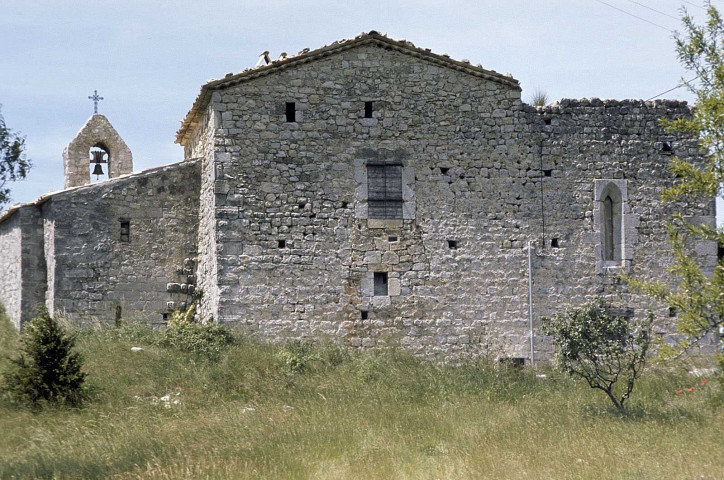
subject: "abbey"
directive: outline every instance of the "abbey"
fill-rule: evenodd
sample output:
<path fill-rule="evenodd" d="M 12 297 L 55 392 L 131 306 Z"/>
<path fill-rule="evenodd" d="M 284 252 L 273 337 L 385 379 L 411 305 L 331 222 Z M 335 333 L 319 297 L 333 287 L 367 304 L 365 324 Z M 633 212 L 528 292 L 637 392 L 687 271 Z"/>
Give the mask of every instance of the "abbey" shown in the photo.
<path fill-rule="evenodd" d="M 260 339 L 330 338 L 350 346 L 400 345 L 422 355 L 449 358 L 490 354 L 528 359 L 550 354 L 550 344 L 538 332 L 540 318 L 602 295 L 626 315 L 643 315 L 648 307 L 656 311 L 656 333 L 671 336 L 676 313 L 628 291 L 617 279 L 621 271 L 645 279 L 665 279 L 672 259 L 664 224 L 675 209 L 698 223 L 714 224 L 714 203 L 665 205 L 658 194 L 675 180 L 666 170 L 672 154 L 695 163 L 703 161 L 696 138 L 674 136 L 662 129 L 658 120 L 691 115 L 684 101 L 563 100 L 542 108 L 525 105 L 516 79 L 372 32 L 311 51 L 264 61 L 256 67 L 204 84 L 175 138 L 185 149 L 185 161 L 132 174 L 132 154 L 104 116 L 94 114 L 63 154 L 67 189 L 9 209 L 0 218 L 0 300 L 18 327 L 32 317 L 37 304 L 80 321 L 112 324 L 116 318 L 136 318 L 160 325 L 201 290 L 198 319 L 232 325 Z M 690 246 L 703 266 L 712 270 L 717 260 L 716 243 L 702 242 Z M 90 153 L 111 172 L 106 181 L 90 184 Z"/>

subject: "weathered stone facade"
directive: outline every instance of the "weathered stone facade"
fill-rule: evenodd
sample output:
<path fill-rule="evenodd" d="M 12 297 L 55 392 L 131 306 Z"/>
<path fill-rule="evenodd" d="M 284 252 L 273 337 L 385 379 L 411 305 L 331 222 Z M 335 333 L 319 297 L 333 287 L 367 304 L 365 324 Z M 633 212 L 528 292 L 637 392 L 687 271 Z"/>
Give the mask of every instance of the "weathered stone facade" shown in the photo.
<path fill-rule="evenodd" d="M 700 153 L 695 139 L 673 137 L 660 127 L 659 119 L 690 115 L 684 102 L 565 100 L 541 109 L 523 104 L 517 80 L 372 33 L 207 83 L 203 88 L 176 138 L 185 148 L 186 161 L 161 173 L 155 171 L 56 194 L 43 211 L 48 287 L 45 302 L 73 314 L 108 320 L 118 304 L 126 312 L 159 320 L 171 295 L 179 295 L 184 282 L 170 277 L 196 260 L 196 285 L 204 290 L 199 317 L 233 325 L 266 340 L 330 337 L 351 346 L 402 345 L 421 355 L 449 358 L 482 355 L 530 357 L 527 245 L 532 245 L 534 331 L 542 317 L 600 295 L 637 316 L 653 306 L 659 315 L 658 332 L 673 332 L 666 310 L 644 297 L 629 294 L 615 276 L 623 270 L 641 278 L 661 278 L 672 258 L 663 226 L 673 207 L 662 204 L 658 193 L 674 180 L 665 170 L 672 153 L 697 163 Z M 714 222 L 713 202 L 703 205 L 675 206 L 698 221 Z M 131 218 L 131 250 L 117 244 L 117 221 Z M 707 269 L 716 263 L 716 244 L 693 245 Z M 371 168 L 385 176 L 382 209 L 377 191 L 372 192 Z M 15 245 L 10 233 L 16 220 L 6 216 L 0 227 L 0 241 Z M 134 246 L 135 218 L 142 219 L 142 241 Z M 536 348 L 546 356 L 551 346 L 535 333 Z M 99 210 L 91 202 L 101 197 L 105 202 Z M 74 213 L 60 221 L 60 211 Z M 0 266 L 17 276 L 10 264 Z"/>

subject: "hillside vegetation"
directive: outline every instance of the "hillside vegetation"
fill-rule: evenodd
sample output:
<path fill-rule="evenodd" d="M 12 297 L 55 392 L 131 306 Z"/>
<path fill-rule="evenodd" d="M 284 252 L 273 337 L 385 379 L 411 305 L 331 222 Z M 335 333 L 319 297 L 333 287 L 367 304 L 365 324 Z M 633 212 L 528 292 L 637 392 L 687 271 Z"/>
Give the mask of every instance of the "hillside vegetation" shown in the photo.
<path fill-rule="evenodd" d="M 682 371 L 653 370 L 644 375 L 631 400 L 631 413 L 624 417 L 609 406 L 607 399 L 582 384 L 550 371 L 532 371 L 496 370 L 484 361 L 458 366 L 439 366 L 399 352 L 351 354 L 332 347 L 291 344 L 276 347 L 243 340 L 223 351 L 213 363 L 185 349 L 158 346 L 159 333 L 140 327 L 81 332 L 79 340 L 93 400 L 82 409 L 49 408 L 36 413 L 0 401 L 0 478 L 239 479 L 651 479 L 672 478 L 721 479 L 724 468 L 721 432 L 724 425 L 724 411 L 711 409 L 709 397 L 717 386 Z M 1 356 L 12 355 L 17 347 L 12 328 L 2 317 L 0 331 Z M 695 385 L 693 394 L 684 390 Z"/>

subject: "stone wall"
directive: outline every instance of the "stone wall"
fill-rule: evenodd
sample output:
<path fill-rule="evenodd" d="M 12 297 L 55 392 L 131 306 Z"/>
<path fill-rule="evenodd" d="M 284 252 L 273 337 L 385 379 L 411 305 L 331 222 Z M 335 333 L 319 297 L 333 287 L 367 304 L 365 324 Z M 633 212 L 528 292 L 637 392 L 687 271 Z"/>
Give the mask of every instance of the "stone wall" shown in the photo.
<path fill-rule="evenodd" d="M 495 348 L 513 355 L 524 356 L 527 310 L 524 240 L 534 236 L 537 189 L 529 174 L 538 164 L 522 110 L 519 89 L 375 47 L 362 47 L 225 90 L 213 105 L 222 118 L 216 141 L 217 164 L 235 180 L 217 186 L 217 240 L 224 250 L 219 256 L 220 321 L 243 326 L 267 339 L 329 336 L 342 339 L 350 345 L 372 346 L 397 342 L 426 355 L 482 354 Z M 399 158 L 412 185 L 408 200 L 415 205 L 401 222 L 378 222 L 366 219 L 365 178 L 356 174 L 370 158 Z M 392 295 L 372 296 L 369 286 L 373 272 L 388 272 Z M 296 102 L 297 122 L 285 123 L 284 103 Z M 373 101 L 373 118 L 363 118 L 364 101 Z M 448 240 L 457 242 L 457 248 L 451 248 Z"/>
<path fill-rule="evenodd" d="M 215 211 L 218 305 L 215 318 L 271 340 L 329 336 L 355 346 L 401 344 L 420 354 L 450 358 L 460 355 L 529 356 L 526 243 L 534 244 L 533 268 L 535 328 L 540 317 L 603 295 L 619 307 L 639 313 L 650 301 L 627 294 L 614 277 L 621 269 L 648 278 L 662 276 L 670 256 L 662 226 L 667 214 L 657 195 L 671 181 L 665 168 L 670 156 L 661 152 L 662 141 L 674 140 L 675 153 L 687 158 L 698 155 L 695 141 L 669 138 L 658 125 L 658 118 L 689 114 L 685 105 L 674 102 L 639 102 L 563 101 L 560 105 L 536 110 L 521 103 L 519 89 L 507 83 L 478 77 L 375 46 L 359 46 L 313 62 L 249 80 L 214 93 L 205 122 L 207 132 L 213 128 L 215 195 L 202 197 L 202 208 Z M 627 253 L 619 269 L 601 268 L 600 232 L 595 223 L 594 186 L 600 180 L 627 181 L 628 199 L 625 215 Z M 404 219 L 391 221 L 368 220 L 365 169 L 368 161 L 391 158 L 403 164 L 405 207 Z M 374 272 L 388 273 L 390 294 L 375 297 L 371 285 Z M 710 204 L 685 206 L 688 214 L 714 219 Z M 297 121 L 285 122 L 285 104 L 294 101 Z M 702 245 L 703 260 L 710 263 L 716 254 L 711 245 Z M 363 118 L 365 101 L 373 101 L 373 118 Z M 550 352 L 550 344 L 538 338 L 544 356 Z"/>
<path fill-rule="evenodd" d="M 65 313 L 85 323 L 111 324 L 117 316 L 146 320 L 152 323 L 162 323 L 169 310 L 186 300 L 187 296 L 174 286 L 193 283 L 188 270 L 195 260 L 197 250 L 199 181 L 199 162 L 183 162 L 92 185 L 54 194 L 43 206 L 47 247 L 54 250 L 46 255 L 55 259 L 47 272 L 52 286 L 47 297 L 55 313 Z M 126 242 L 121 234 L 122 222 L 128 222 L 131 232 Z"/>
<path fill-rule="evenodd" d="M 19 210 L 21 226 L 21 265 L 22 277 L 21 326 L 36 316 L 38 309 L 44 305 L 47 285 L 46 280 L 46 264 L 44 252 L 44 241 L 42 212 L 44 204 L 23 207 Z"/>
<path fill-rule="evenodd" d="M 15 211 L 0 224 L 0 260 L 0 302 L 4 307 L 8 316 L 15 326 L 19 329 L 21 314 L 21 233 L 19 212 Z"/>
<path fill-rule="evenodd" d="M 45 279 L 46 273 L 44 252 L 43 227 L 40 205 L 31 204 L 13 208 L 5 214 L 0 226 L 0 275 L 0 301 L 4 306 L 10 319 L 18 329 L 36 315 L 38 307 L 44 305 L 46 285 Z"/>
<path fill-rule="evenodd" d="M 661 190 L 676 181 L 668 172 L 669 162 L 675 155 L 689 162 L 704 164 L 696 139 L 675 136 L 663 129 L 659 122 L 661 118 L 677 118 L 691 114 L 686 102 L 658 100 L 654 102 L 632 100 L 566 99 L 547 107 L 527 107 L 530 116 L 531 132 L 539 137 L 542 180 L 542 211 L 545 222 L 545 250 L 535 257 L 534 279 L 536 312 L 541 315 L 549 315 L 562 308 L 583 303 L 598 295 L 634 315 L 643 316 L 649 308 L 656 314 L 656 331 L 671 340 L 675 339 L 675 317 L 671 317 L 667 307 L 644 296 L 629 294 L 615 276 L 623 271 L 639 279 L 673 281 L 665 270 L 673 261 L 665 225 L 674 212 L 682 212 L 693 221 L 714 225 L 714 200 L 702 204 L 664 203 L 660 197 Z M 629 248 L 622 268 L 604 268 L 601 259 L 601 236 L 595 192 L 596 183 L 605 181 L 626 185 L 627 207 L 624 217 L 625 240 Z M 691 248 L 706 271 L 712 271 L 717 261 L 716 242 L 699 242 Z M 560 248 L 551 248 L 554 238 Z"/>
<path fill-rule="evenodd" d="M 201 179 L 198 217 L 199 221 L 198 232 L 198 246 L 197 287 L 204 291 L 197 310 L 199 317 L 205 321 L 211 321 L 218 317 L 218 298 L 219 300 L 217 273 L 216 212 L 216 188 L 215 181 L 217 177 L 214 146 L 214 135 L 218 120 L 210 107 L 201 122 L 201 126 L 185 148 L 185 159 L 196 159 L 200 164 Z M 220 174 L 223 181 L 223 169 Z"/>

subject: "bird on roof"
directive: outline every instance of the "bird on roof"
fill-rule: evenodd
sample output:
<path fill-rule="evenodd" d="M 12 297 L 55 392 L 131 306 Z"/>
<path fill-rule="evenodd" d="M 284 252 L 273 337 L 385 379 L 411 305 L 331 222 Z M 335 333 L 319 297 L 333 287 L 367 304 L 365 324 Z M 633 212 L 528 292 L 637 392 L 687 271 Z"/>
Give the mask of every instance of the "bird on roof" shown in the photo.
<path fill-rule="evenodd" d="M 270 51 L 264 51 L 260 56 L 258 61 L 255 66 L 255 68 L 258 67 L 271 63 L 271 59 L 269 55 Z"/>

